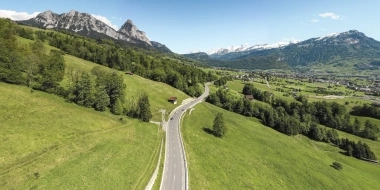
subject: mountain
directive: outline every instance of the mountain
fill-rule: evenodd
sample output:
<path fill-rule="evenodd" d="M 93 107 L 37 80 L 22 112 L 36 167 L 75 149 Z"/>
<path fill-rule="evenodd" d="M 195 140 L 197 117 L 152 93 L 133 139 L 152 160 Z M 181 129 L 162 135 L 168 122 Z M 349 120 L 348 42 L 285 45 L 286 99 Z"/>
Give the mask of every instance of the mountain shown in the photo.
<path fill-rule="evenodd" d="M 189 58 L 201 60 L 208 59 L 210 59 L 209 55 L 207 53 L 201 52 L 197 52 L 195 53 L 183 54 L 184 56 Z"/>
<path fill-rule="evenodd" d="M 312 38 L 295 44 L 290 44 L 284 47 L 254 52 L 235 58 L 236 59 L 240 59 L 255 56 L 262 56 L 275 55 L 286 62 L 289 66 L 296 66 L 300 65 L 305 66 L 317 63 L 327 63 L 335 59 L 346 60 L 357 58 L 380 58 L 380 42 L 375 40 L 356 30 L 351 30 L 346 32 L 336 33 L 316 38 Z"/>
<path fill-rule="evenodd" d="M 278 48 L 288 45 L 292 43 L 296 43 L 298 42 L 294 42 L 290 41 L 292 42 L 280 42 L 273 44 L 257 44 L 252 46 L 244 45 L 237 46 L 233 46 L 226 48 L 221 48 L 213 49 L 207 52 L 207 53 L 211 58 L 218 59 L 229 59 L 232 57 L 238 57 L 249 53 L 249 52 L 269 49 Z"/>
<path fill-rule="evenodd" d="M 152 46 L 151 42 L 146 36 L 144 32 L 139 30 L 132 22 L 131 20 L 127 20 L 118 31 L 117 31 L 111 27 L 87 13 L 81 13 L 72 9 L 69 13 L 57 14 L 49 10 L 39 14 L 35 17 L 28 20 L 22 21 L 18 21 L 18 23 L 43 28 L 52 28 L 60 30 L 66 30 L 77 33 L 81 35 L 93 37 L 109 37 L 116 40 L 126 41 L 127 42 L 137 44 L 143 44 L 147 46 Z"/>
<path fill-rule="evenodd" d="M 152 47 L 153 47 L 163 52 L 170 53 L 172 53 L 172 51 L 163 44 L 159 43 L 160 42 L 150 41 L 152 45 Z"/>
<path fill-rule="evenodd" d="M 222 65 L 218 64 L 221 62 L 213 62 L 209 60 L 204 62 L 210 63 L 214 66 L 224 66 L 238 68 L 263 68 L 263 60 L 267 59 L 269 61 L 267 69 L 273 68 L 272 66 L 278 66 L 278 61 L 286 64 L 291 67 L 300 66 L 308 66 L 316 64 L 328 64 L 333 62 L 334 60 L 347 61 L 354 59 L 380 59 L 380 42 L 368 37 L 363 33 L 356 30 L 350 30 L 348 31 L 339 33 L 335 33 L 324 36 L 313 38 L 295 43 L 286 43 L 270 45 L 257 45 L 248 47 L 244 46 L 209 51 L 208 54 L 211 59 L 224 61 Z M 282 68 L 284 66 L 280 64 Z"/>

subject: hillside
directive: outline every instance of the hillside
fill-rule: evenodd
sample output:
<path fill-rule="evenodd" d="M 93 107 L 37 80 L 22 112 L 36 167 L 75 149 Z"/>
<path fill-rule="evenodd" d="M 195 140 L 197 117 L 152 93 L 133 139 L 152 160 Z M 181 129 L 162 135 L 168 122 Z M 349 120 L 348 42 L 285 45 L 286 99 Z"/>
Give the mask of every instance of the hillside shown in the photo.
<path fill-rule="evenodd" d="M 256 119 L 245 117 L 216 107 L 207 103 L 196 106 L 194 111 L 185 117 L 182 128 L 188 161 L 190 188 L 195 189 L 217 189 L 221 187 L 228 189 L 351 189 L 376 189 L 380 184 L 377 179 L 380 169 L 377 165 L 342 155 L 341 150 L 329 144 L 312 141 L 305 137 L 300 135 L 293 137 L 282 134 L 263 125 Z M 207 133 L 203 128 L 212 128 L 213 119 L 218 112 L 222 112 L 228 129 L 226 137 L 217 138 Z M 375 154 L 379 155 L 380 142 L 359 138 L 339 131 L 340 136 L 346 137 L 365 142 L 374 149 Z M 330 166 L 335 160 L 343 164 L 343 170 L 339 171 Z"/>
<path fill-rule="evenodd" d="M 148 94 L 149 100 L 151 104 L 151 111 L 153 115 L 153 120 L 157 121 L 161 121 L 161 114 L 158 109 L 165 109 L 169 111 L 175 108 L 177 105 L 172 104 L 167 101 L 168 97 L 172 96 L 176 96 L 178 98 L 178 102 L 182 102 L 185 98 L 186 99 L 190 97 L 181 91 L 161 82 L 157 82 L 141 77 L 137 75 L 130 75 L 123 73 L 125 72 L 118 71 L 119 74 L 124 76 L 123 77 L 124 82 L 127 86 L 125 93 L 127 99 L 131 99 L 135 98 L 140 94 L 144 92 Z M 62 87 L 66 88 L 68 78 L 67 74 L 68 70 L 73 69 L 77 69 L 90 72 L 94 67 L 100 67 L 103 69 L 111 71 L 117 71 L 107 67 L 69 55 L 65 54 L 64 57 L 66 65 L 66 74 L 61 84 Z M 25 44 L 28 44 L 34 41 L 18 37 L 18 42 Z M 46 45 L 45 46 L 47 50 L 56 49 L 56 48 Z M 149 86 L 152 88 L 145 88 L 145 86 Z"/>
<path fill-rule="evenodd" d="M 141 122 L 137 120 L 124 117 L 122 121 L 119 120 L 120 116 L 115 116 L 106 112 L 99 112 L 70 103 L 66 103 L 62 98 L 43 92 L 35 91 L 31 93 L 29 88 L 10 84 L 0 83 L 0 112 L 1 118 L 0 157 L 0 186 L 4 189 L 28 189 L 32 188 L 45 189 L 74 189 L 79 187 L 88 189 L 113 187 L 131 189 L 137 186 L 142 187 L 148 182 L 138 180 L 145 175 L 150 176 L 154 168 L 148 163 L 155 162 L 160 140 L 162 136 L 156 125 Z"/>

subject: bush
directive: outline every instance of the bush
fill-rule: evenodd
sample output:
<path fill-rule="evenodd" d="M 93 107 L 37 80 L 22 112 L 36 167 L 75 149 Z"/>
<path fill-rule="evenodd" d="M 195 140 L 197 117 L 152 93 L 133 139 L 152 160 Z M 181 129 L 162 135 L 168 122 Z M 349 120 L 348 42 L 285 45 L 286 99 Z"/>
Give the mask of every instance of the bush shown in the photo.
<path fill-rule="evenodd" d="M 342 164 L 338 162 L 334 161 L 336 162 L 333 162 L 332 167 L 333 167 L 338 170 L 342 170 L 343 168 Z"/>

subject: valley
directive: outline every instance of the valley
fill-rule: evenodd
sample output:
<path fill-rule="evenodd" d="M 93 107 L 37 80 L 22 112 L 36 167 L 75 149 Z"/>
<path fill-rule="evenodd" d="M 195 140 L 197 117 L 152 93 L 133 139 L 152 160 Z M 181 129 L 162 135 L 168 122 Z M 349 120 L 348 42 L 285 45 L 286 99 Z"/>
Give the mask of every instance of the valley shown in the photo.
<path fill-rule="evenodd" d="M 227 189 L 375 189 L 379 188 L 380 126 L 380 42 L 366 34 L 362 27 L 358 30 L 341 27 L 342 31 L 316 37 L 312 33 L 303 40 L 282 40 L 277 43 L 233 46 L 183 54 L 177 53 L 178 45 L 189 48 L 195 45 L 187 40 L 192 35 L 195 44 L 202 33 L 212 29 L 213 25 L 197 27 L 206 17 L 182 25 L 181 32 L 173 32 L 183 22 L 168 26 L 166 18 L 146 25 L 144 19 L 163 16 L 147 7 L 144 17 L 130 17 L 112 16 L 112 22 L 101 15 L 76 10 L 60 13 L 49 10 L 35 13 L 22 19 L 0 18 L 0 134 L 0 189 Z M 245 35 L 245 29 L 233 30 L 238 24 L 227 22 L 222 24 L 230 35 L 224 38 L 228 43 Z M 322 23 L 322 19 L 330 19 L 337 22 L 344 21 L 344 17 L 328 13 L 315 15 L 310 22 L 316 24 Z M 154 40 L 161 29 L 166 43 L 176 43 L 175 49 Z M 214 38 L 220 35 L 214 32 L 205 40 L 217 47 L 227 43 L 216 43 Z M 127 5 L 122 14 L 136 14 Z M 150 29 L 146 34 L 134 24 Z M 266 39 L 277 31 L 268 32 L 262 39 Z M 0 17 L 4 14 L 9 12 L 0 9 Z"/>

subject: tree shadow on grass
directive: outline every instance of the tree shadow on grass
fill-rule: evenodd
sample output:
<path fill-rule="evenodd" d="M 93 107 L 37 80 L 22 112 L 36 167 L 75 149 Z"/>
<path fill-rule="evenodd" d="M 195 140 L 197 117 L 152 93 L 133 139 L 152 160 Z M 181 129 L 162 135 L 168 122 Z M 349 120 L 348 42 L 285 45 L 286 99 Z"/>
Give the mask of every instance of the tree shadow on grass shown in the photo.
<path fill-rule="evenodd" d="M 351 156 L 349 155 L 348 154 L 346 151 L 339 151 L 339 153 L 346 156 Z"/>
<path fill-rule="evenodd" d="M 203 129 L 203 131 L 207 133 L 216 137 L 217 137 L 214 131 L 214 130 L 211 129 L 206 127 L 201 128 Z"/>
<path fill-rule="evenodd" d="M 338 169 L 331 164 L 330 163 L 330 167 L 331 167 L 339 171 L 339 169 Z"/>

